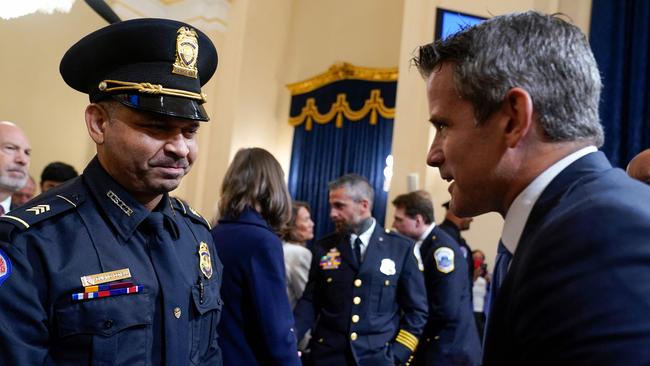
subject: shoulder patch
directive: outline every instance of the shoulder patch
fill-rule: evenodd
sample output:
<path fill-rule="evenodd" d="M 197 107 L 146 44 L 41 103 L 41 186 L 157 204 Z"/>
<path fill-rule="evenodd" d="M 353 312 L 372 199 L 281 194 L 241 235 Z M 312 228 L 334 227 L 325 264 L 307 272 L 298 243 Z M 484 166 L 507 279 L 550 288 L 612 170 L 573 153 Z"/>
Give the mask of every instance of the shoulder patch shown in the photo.
<path fill-rule="evenodd" d="M 454 266 L 454 254 L 453 250 L 447 247 L 439 247 L 434 253 L 434 257 L 438 271 L 445 274 L 454 271 L 455 267 Z"/>
<path fill-rule="evenodd" d="M 211 231 L 211 226 L 209 222 L 197 211 L 188 204 L 182 200 L 176 197 L 170 197 L 171 206 L 175 210 L 190 218 L 194 221 L 201 224 L 205 225 Z"/>
<path fill-rule="evenodd" d="M 44 221 L 76 207 L 84 201 L 77 195 L 67 197 L 60 194 L 47 196 L 42 199 L 35 200 L 29 205 L 22 206 L 17 209 L 15 209 L 0 217 L 0 222 L 7 222 L 12 224 L 17 228 L 22 231 L 39 222 Z"/>
<path fill-rule="evenodd" d="M 2 249 L 0 249 L 0 285 L 10 276 L 12 268 L 12 265 L 10 259 Z"/>

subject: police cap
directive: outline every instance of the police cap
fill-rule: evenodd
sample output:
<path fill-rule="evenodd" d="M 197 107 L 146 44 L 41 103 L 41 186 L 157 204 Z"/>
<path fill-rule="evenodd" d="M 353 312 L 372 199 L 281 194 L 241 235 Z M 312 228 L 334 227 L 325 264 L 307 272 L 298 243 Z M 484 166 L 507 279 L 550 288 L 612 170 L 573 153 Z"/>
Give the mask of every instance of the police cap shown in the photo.
<path fill-rule="evenodd" d="M 207 100 L 201 88 L 214 74 L 217 64 L 217 53 L 215 47 L 205 34 L 185 23 L 164 19 L 142 18 L 115 23 L 94 32 L 81 39 L 66 52 L 60 64 L 60 73 L 67 84 L 78 91 L 89 94 L 90 102 L 96 102 L 109 98 L 116 100 L 129 107 L 170 116 L 208 122 L 209 118 L 202 104 Z"/>

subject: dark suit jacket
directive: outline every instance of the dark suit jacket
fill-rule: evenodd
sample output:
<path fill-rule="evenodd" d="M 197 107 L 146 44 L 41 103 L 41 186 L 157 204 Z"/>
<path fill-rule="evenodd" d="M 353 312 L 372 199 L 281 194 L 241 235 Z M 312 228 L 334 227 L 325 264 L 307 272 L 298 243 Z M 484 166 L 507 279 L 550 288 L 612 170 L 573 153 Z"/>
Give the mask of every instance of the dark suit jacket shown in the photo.
<path fill-rule="evenodd" d="M 423 276 L 419 270 L 413 251 L 413 242 L 398 234 L 387 232 L 377 224 L 367 248 L 362 265 L 359 269 L 353 258 L 349 237 L 332 233 L 315 244 L 308 283 L 302 298 L 295 308 L 296 327 L 300 338 L 309 329 L 314 327 L 310 348 L 314 365 L 340 366 L 351 365 L 371 366 L 394 365 L 395 359 L 404 363 L 412 352 L 405 344 L 413 346 L 422 332 L 426 321 L 427 312 L 426 293 Z"/>
<path fill-rule="evenodd" d="M 217 252 L 224 264 L 223 284 L 221 292 L 224 300 L 223 315 L 219 324 L 219 343 L 223 351 L 223 366 L 256 365 L 300 365 L 297 349 L 292 313 L 286 291 L 285 271 L 282 244 L 279 238 L 257 212 L 248 208 L 237 219 L 229 218 L 221 220 L 212 232 Z"/>
<path fill-rule="evenodd" d="M 470 283 L 465 274 L 467 270 L 467 264 L 458 244 L 445 232 L 437 227 L 435 227 L 423 242 L 420 248 L 424 264 L 425 282 L 427 289 L 429 308 L 429 316 L 427 325 L 414 359 L 413 365 L 464 366 L 473 366 L 480 364 L 481 354 L 480 343 L 475 323 L 470 296 L 471 288 Z M 442 248 L 453 251 L 453 271 L 446 268 L 439 269 L 435 258 L 436 252 Z"/>
<path fill-rule="evenodd" d="M 556 177 L 544 191 L 536 203 L 526 224 L 508 273 L 493 306 L 488 326 L 484 362 L 485 366 L 523 365 L 620 366 L 650 365 L 650 188 L 627 177 L 622 170 L 612 168 L 602 152 L 586 155 L 569 166 Z"/>

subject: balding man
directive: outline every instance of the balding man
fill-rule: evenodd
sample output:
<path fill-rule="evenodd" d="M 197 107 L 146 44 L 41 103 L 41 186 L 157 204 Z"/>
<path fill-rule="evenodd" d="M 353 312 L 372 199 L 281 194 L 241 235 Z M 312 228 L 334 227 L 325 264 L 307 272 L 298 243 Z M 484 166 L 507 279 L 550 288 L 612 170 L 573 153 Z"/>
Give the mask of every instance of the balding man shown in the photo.
<path fill-rule="evenodd" d="M 21 129 L 12 122 L 2 121 L 0 124 L 0 215 L 8 212 L 12 207 L 12 194 L 22 188 L 27 183 L 28 175 L 28 170 L 30 162 L 31 146 L 26 136 Z"/>
<path fill-rule="evenodd" d="M 629 176 L 650 185 L 650 149 L 646 149 L 634 157 L 630 162 L 627 167 L 626 171 Z"/>

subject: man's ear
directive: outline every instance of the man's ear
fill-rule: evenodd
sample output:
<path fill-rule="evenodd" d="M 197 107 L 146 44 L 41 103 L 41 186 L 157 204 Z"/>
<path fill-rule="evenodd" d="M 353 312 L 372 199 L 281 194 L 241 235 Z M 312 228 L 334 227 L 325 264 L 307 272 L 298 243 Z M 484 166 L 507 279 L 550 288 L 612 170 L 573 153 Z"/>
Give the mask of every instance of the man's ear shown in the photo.
<path fill-rule="evenodd" d="M 90 136 L 97 145 L 103 144 L 104 140 L 104 135 L 106 124 L 108 124 L 110 119 L 109 115 L 104 106 L 96 103 L 91 103 L 86 107 L 85 114 L 85 119 L 88 132 Z"/>
<path fill-rule="evenodd" d="M 427 225 L 426 224 L 422 215 L 420 214 L 416 214 L 415 219 L 417 228 L 418 227 L 425 225 Z"/>
<path fill-rule="evenodd" d="M 527 135 L 531 128 L 533 123 L 533 105 L 531 96 L 526 90 L 517 87 L 509 90 L 504 98 L 503 111 L 508 118 L 507 124 L 505 130 L 506 142 L 509 148 L 514 148 Z"/>

